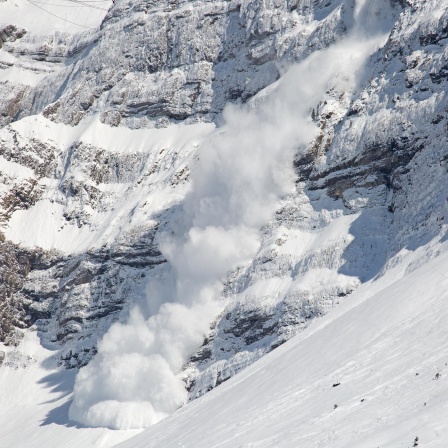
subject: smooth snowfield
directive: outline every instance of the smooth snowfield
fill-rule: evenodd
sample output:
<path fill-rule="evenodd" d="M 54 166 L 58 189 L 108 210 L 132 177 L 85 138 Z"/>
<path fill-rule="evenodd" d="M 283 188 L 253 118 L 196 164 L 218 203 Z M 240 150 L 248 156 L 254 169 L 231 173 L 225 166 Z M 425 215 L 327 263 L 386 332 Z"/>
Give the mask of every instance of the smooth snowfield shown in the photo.
<path fill-rule="evenodd" d="M 99 25 L 113 2 L 104 1 L 95 3 L 81 2 L 74 2 L 70 0 L 37 0 L 36 2 L 25 0 L 7 0 L 0 3 L 0 26 L 13 24 L 20 27 L 24 27 L 27 31 L 35 34 L 46 35 L 56 31 L 63 32 L 72 33 L 84 31 L 95 28 Z"/>
<path fill-rule="evenodd" d="M 420 249 L 414 252 L 401 251 L 399 257 L 405 260 L 379 279 L 364 285 L 336 310 L 317 322 L 304 332 L 213 391 L 192 403 L 165 420 L 119 446 L 123 448 L 178 447 L 188 448 L 283 447 L 351 447 L 411 447 L 416 437 L 424 448 L 448 446 L 448 277 L 445 270 L 448 265 L 447 243 L 441 246 L 445 252 L 421 266 L 426 258 L 437 252 Z"/>
<path fill-rule="evenodd" d="M 74 380 L 75 371 L 68 371 L 64 369 L 46 368 L 50 361 L 52 353 L 41 346 L 35 333 L 29 332 L 20 346 L 14 359 L 20 359 L 11 366 L 4 365 L 0 367 L 0 448 L 33 448 L 44 447 L 85 448 L 90 447 L 103 448 L 112 446 L 136 434 L 139 431 L 113 431 L 103 428 L 82 428 L 67 424 L 68 407 Z M 23 368 L 22 363 L 29 364 Z M 5 363 L 9 361 L 7 357 Z"/>

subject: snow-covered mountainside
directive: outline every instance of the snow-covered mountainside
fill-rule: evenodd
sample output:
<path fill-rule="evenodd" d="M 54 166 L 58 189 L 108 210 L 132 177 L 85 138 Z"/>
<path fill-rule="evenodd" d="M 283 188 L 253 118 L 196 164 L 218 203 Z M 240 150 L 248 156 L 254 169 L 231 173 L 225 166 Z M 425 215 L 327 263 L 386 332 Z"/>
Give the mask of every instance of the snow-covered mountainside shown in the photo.
<path fill-rule="evenodd" d="M 103 363 L 143 350 L 144 341 L 118 352 L 103 348 L 117 327 L 136 341 L 142 335 L 132 329 L 131 309 L 137 306 L 148 323 L 174 274 L 178 285 L 205 281 L 195 270 L 214 270 L 213 287 L 219 294 L 194 336 L 172 364 L 185 392 L 181 402 L 194 401 L 126 446 L 285 446 L 410 446 L 421 432 L 421 446 L 444 446 L 446 413 L 444 314 L 448 196 L 448 51 L 448 3 L 443 0 L 183 0 L 50 1 L 0 0 L 0 342 L 2 410 L 8 431 L 0 435 L 0 446 L 40 446 L 50 438 L 57 447 L 65 436 L 75 446 L 111 446 L 136 433 L 85 428 L 69 423 L 68 412 L 76 371 L 103 356 Z M 218 224 L 230 231 L 205 262 L 179 235 Z M 230 200 L 214 218 L 213 187 L 228 188 Z M 129 403 L 139 389 L 121 394 L 105 393 L 103 403 Z M 11 420 L 18 411 L 30 427 L 19 436 Z M 145 424 L 100 419 L 101 426 L 134 428 Z M 185 251 L 167 250 L 167 234 Z M 279 188 L 276 173 L 281 171 L 290 183 Z M 247 367 L 245 371 L 215 391 L 202 396 Z M 233 258 L 219 263 L 226 245 Z M 177 322 L 169 331 L 185 338 Z M 93 424 L 93 418 L 78 415 L 77 421 Z M 124 366 L 134 378 L 135 363 Z M 31 392 L 16 395 L 17 387 Z M 256 244 L 244 249 L 254 237 Z"/>
<path fill-rule="evenodd" d="M 119 446 L 123 448 L 166 447 L 224 448 L 249 447 L 289 448 L 294 447 L 339 447 L 354 448 L 377 447 L 445 447 L 448 439 L 448 399 L 447 294 L 448 278 L 446 274 L 447 242 L 438 246 L 443 253 L 420 267 L 415 265 L 427 250 L 401 251 L 402 262 L 376 281 L 365 284 L 335 310 L 315 322 L 305 331 L 205 396 L 191 403 L 172 416 Z"/>

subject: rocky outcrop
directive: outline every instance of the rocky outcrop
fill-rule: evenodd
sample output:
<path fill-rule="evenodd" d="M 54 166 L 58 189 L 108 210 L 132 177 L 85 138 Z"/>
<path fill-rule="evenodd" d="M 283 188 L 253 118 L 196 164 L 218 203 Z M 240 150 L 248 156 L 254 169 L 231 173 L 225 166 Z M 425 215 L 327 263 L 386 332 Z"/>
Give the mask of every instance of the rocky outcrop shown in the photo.
<path fill-rule="evenodd" d="M 100 113 L 104 122 L 115 127 L 121 123 L 131 127 L 161 126 L 180 121 L 214 120 L 222 111 L 227 102 L 246 101 L 262 89 L 277 80 L 283 67 L 329 45 L 344 33 L 351 19 L 353 4 L 347 7 L 342 0 L 326 2 L 304 2 L 277 0 L 266 3 L 255 1 L 147 2 L 129 2 L 124 0 L 115 4 L 104 19 L 99 32 L 75 37 L 61 35 L 41 41 L 27 37 L 18 45 L 8 47 L 7 51 L 21 58 L 57 63 L 64 62 L 66 67 L 59 66 L 56 73 L 45 78 L 21 98 L 19 110 L 16 102 L 10 120 L 41 112 L 55 121 L 76 125 L 83 117 Z M 316 15 L 319 21 L 312 22 Z"/>
<path fill-rule="evenodd" d="M 19 39 L 26 35 L 26 30 L 24 29 L 20 29 L 14 25 L 8 25 L 1 28 L 0 29 L 0 48 L 2 48 L 3 44 L 6 42 L 14 42 Z"/>
<path fill-rule="evenodd" d="M 142 301 L 142 293 L 152 269 L 165 262 L 153 242 L 154 230 L 140 236 L 137 240 L 111 248 L 72 257 L 56 257 L 48 264 L 33 264 L 32 269 L 23 286 L 22 292 L 27 299 L 27 313 L 40 334 L 43 344 L 54 348 L 63 347 L 59 354 L 59 363 L 63 363 L 67 368 L 79 367 L 86 364 L 96 352 L 96 343 L 107 330 L 111 323 L 118 320 L 121 312 Z"/>
<path fill-rule="evenodd" d="M 24 297 L 21 293 L 24 281 L 29 271 L 28 267 L 24 262 L 16 246 L 4 240 L 3 233 L 0 236 L 0 341 L 7 345 L 18 345 L 21 339 L 21 334 L 20 329 L 26 328 L 31 324 L 29 315 L 27 312 Z"/>
<path fill-rule="evenodd" d="M 34 326 L 38 332 L 45 347 L 64 348 L 59 354 L 59 362 L 68 368 L 79 367 L 87 363 L 96 351 L 96 343 L 113 322 L 118 320 L 121 312 L 142 300 L 142 295 L 151 270 L 165 262 L 154 243 L 155 228 L 137 238 L 109 249 L 68 257 L 58 252 L 24 249 L 3 240 L 0 245 L 0 341 L 8 345 L 17 345 L 20 341 L 22 334 L 20 330 Z"/>

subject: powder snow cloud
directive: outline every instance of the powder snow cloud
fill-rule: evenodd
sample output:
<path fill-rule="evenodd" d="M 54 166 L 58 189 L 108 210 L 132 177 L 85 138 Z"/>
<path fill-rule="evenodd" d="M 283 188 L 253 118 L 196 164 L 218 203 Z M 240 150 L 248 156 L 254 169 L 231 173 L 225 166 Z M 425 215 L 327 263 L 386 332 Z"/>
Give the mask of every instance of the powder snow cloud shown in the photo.
<path fill-rule="evenodd" d="M 388 0 L 370 2 L 363 0 L 356 3 L 354 26 L 348 36 L 328 49 L 311 55 L 303 62 L 291 67 L 279 81 L 257 102 L 257 106 L 228 106 L 224 113 L 224 124 L 201 146 L 198 159 L 192 167 L 192 187 L 184 202 L 183 217 L 174 235 L 163 235 L 160 240 L 160 246 L 170 265 L 169 271 L 162 280 L 152 282 L 148 287 L 148 302 L 149 316 L 142 310 L 135 308 L 126 324 L 115 323 L 100 343 L 96 357 L 79 372 L 75 386 L 73 403 L 70 409 L 70 419 L 91 426 L 105 426 L 113 428 L 142 428 L 155 423 L 185 403 L 187 395 L 180 373 L 183 365 L 202 343 L 210 328 L 210 324 L 222 309 L 221 292 L 228 272 L 249 262 L 256 254 L 260 245 L 260 229 L 274 214 L 280 199 L 294 191 L 293 156 L 312 141 L 317 131 L 309 112 L 320 102 L 329 87 L 349 91 L 355 87 L 357 74 L 368 57 L 381 41 L 391 15 Z"/>

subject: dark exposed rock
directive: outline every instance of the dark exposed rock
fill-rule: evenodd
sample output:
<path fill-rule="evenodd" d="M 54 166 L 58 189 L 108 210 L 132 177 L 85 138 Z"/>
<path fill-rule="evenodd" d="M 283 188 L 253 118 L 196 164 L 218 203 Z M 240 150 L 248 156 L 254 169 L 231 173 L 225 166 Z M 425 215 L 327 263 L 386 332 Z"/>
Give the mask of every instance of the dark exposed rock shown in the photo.
<path fill-rule="evenodd" d="M 46 344 L 56 344 L 66 347 L 61 353 L 61 361 L 69 368 L 78 367 L 87 363 L 96 350 L 95 345 L 102 333 L 98 328 L 99 322 L 105 321 L 103 332 L 106 331 L 111 322 L 117 320 L 124 306 L 139 299 L 136 293 L 144 289 L 145 277 L 149 269 L 164 262 L 159 251 L 150 244 L 155 235 L 150 235 L 138 245 L 121 246 L 115 250 L 106 250 L 91 252 L 77 256 L 63 256 L 39 250 L 26 250 L 8 242 L 0 242 L 0 341 L 10 344 L 16 344 L 20 339 L 20 330 L 34 325 L 41 334 Z M 75 335 L 79 335 L 90 342 L 79 342 Z"/>
<path fill-rule="evenodd" d="M 430 77 L 433 83 L 439 84 L 447 79 L 448 79 L 448 62 L 436 71 L 430 73 Z"/>
<path fill-rule="evenodd" d="M 373 187 L 379 185 L 385 185 L 389 188 L 393 188 L 394 183 L 393 179 L 399 171 L 405 168 L 417 153 L 424 148 L 424 142 L 417 140 L 413 142 L 409 142 L 406 137 L 402 139 L 393 139 L 387 142 L 368 145 L 361 154 L 352 159 L 348 160 L 325 171 L 316 173 L 310 171 L 309 180 L 309 188 L 312 190 L 327 188 L 327 194 L 335 199 L 339 199 L 343 198 L 343 192 L 355 186 Z"/>
<path fill-rule="evenodd" d="M 0 243 L 0 341 L 8 345 L 17 345 L 21 338 L 21 334 L 19 330 L 25 328 L 30 325 L 30 317 L 26 311 L 26 301 L 21 292 L 26 277 L 29 272 L 29 267 L 18 254 L 16 246 L 5 240 Z"/>
<path fill-rule="evenodd" d="M 26 34 L 26 30 L 24 29 L 17 28 L 16 26 L 12 25 L 8 25 L 0 29 L 0 49 L 1 49 L 4 43 L 7 42 L 13 42 L 17 40 L 22 38 Z"/>

